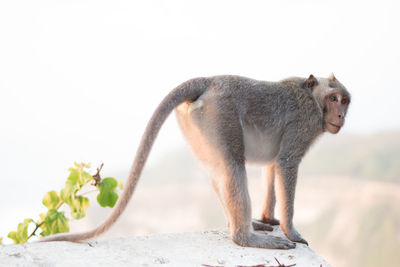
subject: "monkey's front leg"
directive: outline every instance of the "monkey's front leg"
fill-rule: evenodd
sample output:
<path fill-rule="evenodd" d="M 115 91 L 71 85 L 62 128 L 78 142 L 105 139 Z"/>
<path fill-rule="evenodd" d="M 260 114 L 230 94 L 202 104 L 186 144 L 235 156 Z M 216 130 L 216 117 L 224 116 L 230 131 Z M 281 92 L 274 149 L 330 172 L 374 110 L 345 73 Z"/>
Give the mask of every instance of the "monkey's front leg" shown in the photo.
<path fill-rule="evenodd" d="M 293 225 L 294 203 L 295 191 L 297 179 L 298 164 L 294 164 L 287 161 L 284 159 L 277 163 L 276 168 L 277 184 L 278 200 L 280 204 L 281 214 L 281 218 L 280 225 L 282 230 L 289 240 L 306 244 L 308 245 L 308 243 L 296 230 Z"/>

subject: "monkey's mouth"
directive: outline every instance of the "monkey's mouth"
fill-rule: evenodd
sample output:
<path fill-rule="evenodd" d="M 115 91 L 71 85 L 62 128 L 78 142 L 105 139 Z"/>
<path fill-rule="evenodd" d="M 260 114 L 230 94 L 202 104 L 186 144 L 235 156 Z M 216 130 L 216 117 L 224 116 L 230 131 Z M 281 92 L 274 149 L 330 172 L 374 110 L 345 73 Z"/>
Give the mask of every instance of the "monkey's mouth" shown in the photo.
<path fill-rule="evenodd" d="M 341 126 L 334 124 L 330 122 L 326 122 L 329 124 L 339 129 L 341 128 Z"/>

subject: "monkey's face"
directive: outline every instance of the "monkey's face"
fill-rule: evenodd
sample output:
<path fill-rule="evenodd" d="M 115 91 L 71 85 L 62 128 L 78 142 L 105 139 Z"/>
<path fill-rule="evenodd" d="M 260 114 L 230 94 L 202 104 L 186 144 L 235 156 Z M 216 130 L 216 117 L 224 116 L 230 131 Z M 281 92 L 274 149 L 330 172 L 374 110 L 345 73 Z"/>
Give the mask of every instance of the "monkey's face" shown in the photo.
<path fill-rule="evenodd" d="M 348 95 L 344 94 L 340 91 L 333 91 L 326 95 L 325 98 L 324 116 L 325 118 L 325 128 L 329 133 L 335 134 L 339 132 L 345 121 L 345 117 L 350 102 L 350 98 Z"/>

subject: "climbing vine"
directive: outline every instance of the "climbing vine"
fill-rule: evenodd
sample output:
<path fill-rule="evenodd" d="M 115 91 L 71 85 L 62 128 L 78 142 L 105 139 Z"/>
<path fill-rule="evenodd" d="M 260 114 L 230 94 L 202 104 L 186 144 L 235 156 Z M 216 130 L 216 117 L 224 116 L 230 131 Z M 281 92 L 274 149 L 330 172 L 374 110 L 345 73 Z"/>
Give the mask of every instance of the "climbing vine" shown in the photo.
<path fill-rule="evenodd" d="M 47 212 L 40 214 L 39 219 L 35 221 L 31 218 L 23 219 L 25 220 L 17 225 L 17 230 L 9 233 L 8 236 L 16 244 L 25 243 L 34 236 L 46 236 L 61 233 L 69 232 L 69 223 L 72 218 L 78 220 L 86 217 L 86 211 L 89 206 L 89 199 L 83 195 L 92 192 L 97 192 L 97 202 L 103 207 L 114 207 L 118 199 L 118 188 L 122 190 L 122 183 L 118 183 L 116 179 L 112 177 L 108 177 L 103 179 L 100 176 L 100 172 L 104 164 L 99 167 L 94 175 L 89 174 L 90 165 L 83 163 L 74 163 L 74 167 L 69 169 L 69 174 L 64 187 L 59 192 L 53 191 L 46 192 L 41 203 L 47 208 Z M 64 205 L 68 205 L 71 218 L 66 217 L 63 211 L 58 210 Z M 83 193 L 80 191 L 87 184 L 93 185 L 96 189 Z M 31 224 L 34 224 L 34 229 L 29 234 L 28 229 Z M 2 240 L 0 236 L 0 245 Z"/>

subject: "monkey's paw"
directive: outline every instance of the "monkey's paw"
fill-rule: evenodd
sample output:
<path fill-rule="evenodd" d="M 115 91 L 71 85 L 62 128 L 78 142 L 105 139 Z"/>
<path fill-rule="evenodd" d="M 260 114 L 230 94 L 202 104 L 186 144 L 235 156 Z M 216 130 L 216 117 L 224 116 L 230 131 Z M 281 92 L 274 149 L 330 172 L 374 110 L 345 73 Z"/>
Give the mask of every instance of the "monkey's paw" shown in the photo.
<path fill-rule="evenodd" d="M 271 249 L 291 249 L 296 247 L 296 244 L 292 242 L 278 237 L 262 234 L 251 232 L 248 233 L 244 235 L 242 234 L 234 234 L 232 240 L 237 244 L 241 246 L 248 247 L 264 248 Z"/>
<path fill-rule="evenodd" d="M 280 221 L 272 217 L 273 218 L 266 218 L 264 217 L 260 220 L 256 220 L 267 224 L 274 225 L 280 225 Z"/>
<path fill-rule="evenodd" d="M 253 229 L 257 231 L 273 231 L 273 227 L 259 220 L 253 219 L 252 222 Z"/>
<path fill-rule="evenodd" d="M 290 227 L 286 232 L 282 227 L 282 231 L 284 232 L 288 239 L 294 242 L 297 242 L 305 244 L 308 246 L 308 242 L 300 235 L 294 227 Z"/>

